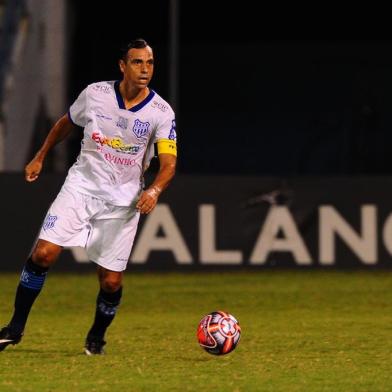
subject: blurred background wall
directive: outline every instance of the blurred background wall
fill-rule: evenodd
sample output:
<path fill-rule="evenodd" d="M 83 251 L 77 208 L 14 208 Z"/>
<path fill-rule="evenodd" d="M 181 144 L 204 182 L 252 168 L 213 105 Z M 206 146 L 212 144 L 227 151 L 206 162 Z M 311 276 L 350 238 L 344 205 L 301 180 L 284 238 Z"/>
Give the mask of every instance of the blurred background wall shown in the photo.
<path fill-rule="evenodd" d="M 112 4 L 71 0 L 1 0 L 1 23 L 2 171 L 20 171 L 42 141 L 52 122 L 63 113 L 89 82 L 120 78 L 117 63 L 119 46 L 140 35 L 154 46 L 157 64 L 156 73 L 151 86 L 172 103 L 177 112 L 180 148 L 179 169 L 180 173 L 288 175 L 316 175 L 389 174 L 392 166 L 389 155 L 392 94 L 392 42 L 388 40 L 364 39 L 316 39 L 322 29 L 310 29 L 306 39 L 294 38 L 304 30 L 293 28 L 306 20 L 297 15 L 294 20 L 274 18 L 250 1 L 241 2 L 241 7 L 230 6 L 221 1 L 192 3 L 164 0 L 147 3 L 118 1 Z M 66 170 L 78 154 L 80 138 L 76 133 L 65 147 L 58 148 L 45 168 L 49 172 Z"/>
<path fill-rule="evenodd" d="M 9 194 L 2 197 L 2 216 L 12 223 L 2 226 L 1 237 L 12 243 L 18 231 L 23 242 L 20 259 L 29 249 L 32 232 L 38 230 L 40 221 L 31 211 L 30 204 L 35 206 L 35 215 L 42 216 L 80 150 L 81 130 L 59 145 L 47 158 L 41 182 L 26 187 L 21 172 L 41 144 L 54 121 L 68 110 L 69 106 L 88 83 L 122 78 L 118 68 L 119 48 L 133 38 L 144 37 L 155 50 L 156 68 L 151 87 L 172 104 L 176 112 L 179 150 L 178 176 L 162 202 L 162 207 L 150 218 L 155 224 L 151 240 L 156 246 L 143 256 L 143 260 L 164 260 L 166 264 L 249 264 L 256 260 L 255 265 L 371 265 L 390 266 L 392 221 L 388 186 L 392 169 L 390 149 L 392 117 L 392 39 L 346 39 L 336 26 L 340 15 L 345 28 L 347 21 L 341 13 L 308 13 L 286 8 L 274 12 L 249 0 L 229 5 L 225 2 L 165 0 L 147 2 L 117 1 L 111 3 L 73 0 L 0 0 L 0 157 L 1 185 Z M 15 211 L 8 207 L 17 200 L 23 205 L 25 191 L 30 202 Z M 268 237 L 267 250 L 256 244 Z M 74 254 L 72 259 L 84 260 L 85 255 Z M 176 252 L 190 247 L 179 256 Z M 171 227 L 164 226 L 168 219 Z"/>
<path fill-rule="evenodd" d="M 0 166 L 3 171 L 22 171 L 27 160 L 32 156 L 34 150 L 40 144 L 47 133 L 52 121 L 62 114 L 67 103 L 67 79 L 66 75 L 67 63 L 67 56 L 65 36 L 66 30 L 66 2 L 62 0 L 32 0 L 26 1 L 20 0 L 2 1 L 0 43 L 0 97 L 1 145 Z M 56 148 L 49 161 L 48 169 L 62 171 L 67 169 L 65 158 L 66 154 L 63 148 Z"/>

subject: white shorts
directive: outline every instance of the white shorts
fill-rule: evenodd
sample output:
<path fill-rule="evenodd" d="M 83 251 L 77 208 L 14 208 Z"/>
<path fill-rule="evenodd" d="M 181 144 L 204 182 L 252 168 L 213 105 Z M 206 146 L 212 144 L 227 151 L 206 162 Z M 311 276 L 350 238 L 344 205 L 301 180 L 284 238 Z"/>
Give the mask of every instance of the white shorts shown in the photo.
<path fill-rule="evenodd" d="M 63 186 L 56 198 L 50 207 L 41 228 L 38 238 L 45 240 L 63 247 L 69 247 L 78 246 L 85 247 L 90 260 L 109 270 L 116 271 L 122 271 L 126 268 L 134 240 L 140 215 L 136 209 L 129 207 L 114 206 L 104 201 Z"/>

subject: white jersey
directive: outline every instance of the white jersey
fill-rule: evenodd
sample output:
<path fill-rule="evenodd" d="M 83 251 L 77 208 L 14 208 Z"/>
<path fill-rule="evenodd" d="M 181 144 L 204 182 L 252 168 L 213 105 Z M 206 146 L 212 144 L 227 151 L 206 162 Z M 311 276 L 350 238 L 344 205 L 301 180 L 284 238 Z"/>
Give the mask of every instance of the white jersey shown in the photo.
<path fill-rule="evenodd" d="M 119 81 L 106 81 L 88 85 L 71 106 L 68 114 L 71 121 L 79 126 L 84 127 L 84 134 L 79 155 L 76 161 L 69 171 L 65 181 L 65 185 L 84 193 L 118 206 L 129 206 L 136 201 L 143 183 L 143 174 L 154 153 L 154 143 L 161 139 L 176 140 L 175 121 L 175 115 L 170 105 L 151 89 L 149 94 L 142 102 L 130 109 L 126 110 L 119 88 Z"/>

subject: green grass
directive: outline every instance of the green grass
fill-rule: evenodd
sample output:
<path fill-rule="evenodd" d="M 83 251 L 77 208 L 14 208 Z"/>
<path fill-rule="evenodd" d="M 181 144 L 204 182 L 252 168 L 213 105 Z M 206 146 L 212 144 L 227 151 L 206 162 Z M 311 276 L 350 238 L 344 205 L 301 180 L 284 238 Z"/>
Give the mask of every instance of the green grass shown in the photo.
<path fill-rule="evenodd" d="M 0 391 L 199 391 L 207 389 L 213 391 L 335 391 L 391 391 L 392 380 L 392 273 L 378 271 L 358 272 L 308 271 L 259 271 L 261 272 L 168 274 L 126 273 L 123 301 L 116 318 L 107 335 L 107 355 L 99 357 L 88 357 L 82 354 L 83 339 L 92 319 L 97 288 L 95 275 L 64 275 L 52 273 L 48 277 L 44 289 L 33 308 L 23 342 L 0 353 Z M 204 314 L 217 309 L 225 309 L 237 317 L 242 328 L 242 339 L 234 352 L 222 357 L 213 356 L 201 350 L 196 340 L 197 324 Z M 1 274 L 0 279 L 0 323 L 5 324 L 10 318 L 15 288 L 18 278 L 17 274 Z"/>

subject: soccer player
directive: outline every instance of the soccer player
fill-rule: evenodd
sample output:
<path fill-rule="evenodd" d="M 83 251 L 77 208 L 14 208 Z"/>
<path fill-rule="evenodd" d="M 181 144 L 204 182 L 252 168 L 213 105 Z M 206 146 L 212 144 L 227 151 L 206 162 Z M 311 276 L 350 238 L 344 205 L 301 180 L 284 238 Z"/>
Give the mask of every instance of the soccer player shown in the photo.
<path fill-rule="evenodd" d="M 13 315 L 9 323 L 0 332 L 0 352 L 10 345 L 20 343 L 30 310 L 44 283 L 48 270 L 58 257 L 65 246 L 84 246 L 90 259 L 97 264 L 98 276 L 100 287 L 96 303 L 95 318 L 86 338 L 84 351 L 88 355 L 103 354 L 105 332 L 115 316 L 121 298 L 123 272 L 126 268 L 137 228 L 140 213 L 147 214 L 153 210 L 161 193 L 169 184 L 175 173 L 177 153 L 175 115 L 170 105 L 148 86 L 153 75 L 154 65 L 153 49 L 142 39 L 135 39 L 122 51 L 119 66 L 123 76 L 121 81 L 105 81 L 91 84 L 84 89 L 65 115 L 60 118 L 51 129 L 39 151 L 25 169 L 25 179 L 31 183 L 38 178 L 48 151 L 69 135 L 76 125 L 84 128 L 80 152 L 76 161 L 70 169 L 62 187 L 48 211 L 31 254 L 24 266 L 16 292 Z M 144 190 L 143 175 L 154 154 L 154 144 L 156 142 L 159 160 L 159 170 L 151 185 Z"/>

